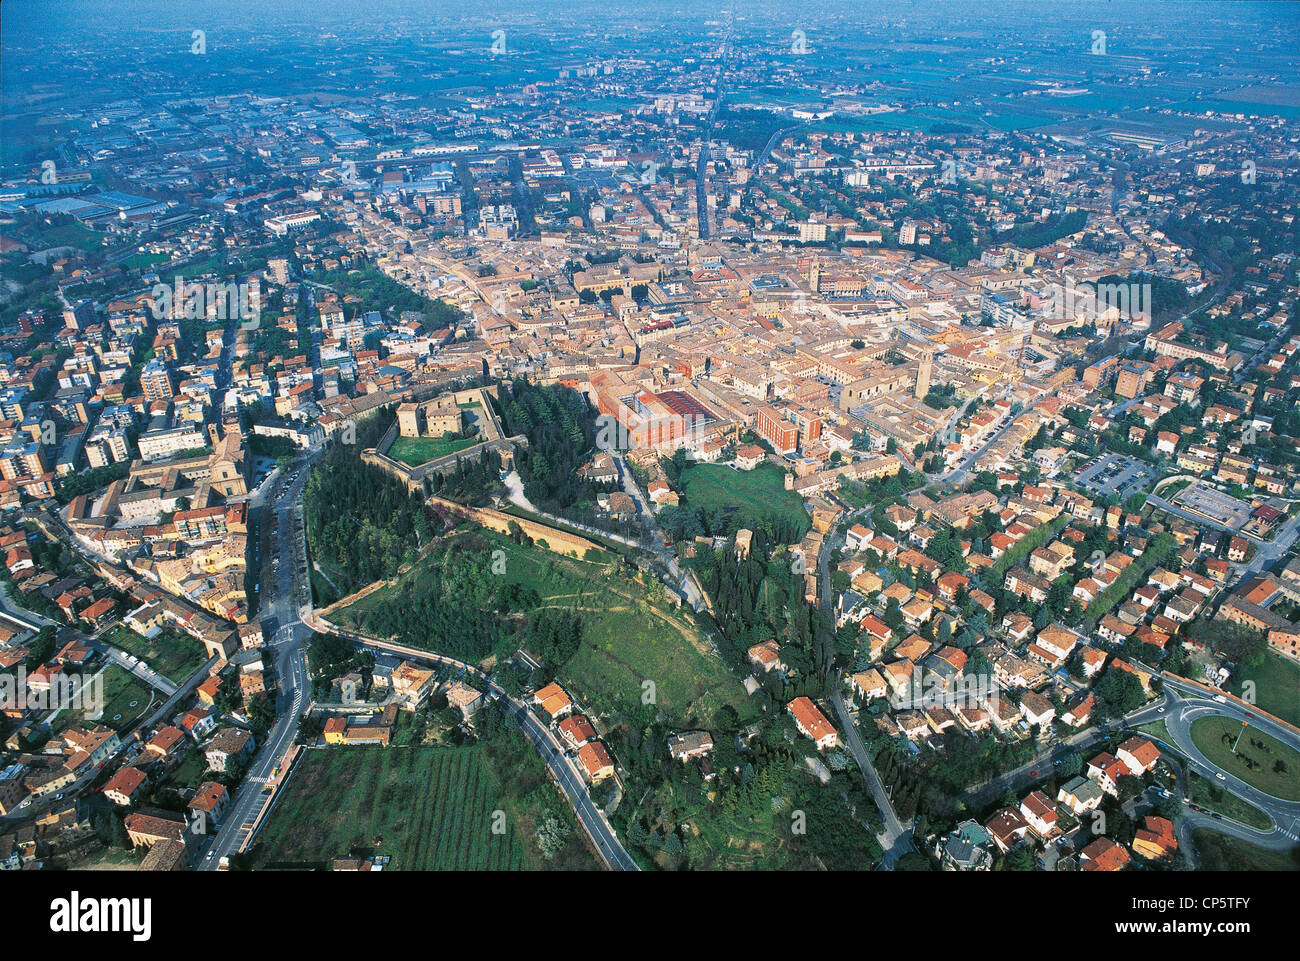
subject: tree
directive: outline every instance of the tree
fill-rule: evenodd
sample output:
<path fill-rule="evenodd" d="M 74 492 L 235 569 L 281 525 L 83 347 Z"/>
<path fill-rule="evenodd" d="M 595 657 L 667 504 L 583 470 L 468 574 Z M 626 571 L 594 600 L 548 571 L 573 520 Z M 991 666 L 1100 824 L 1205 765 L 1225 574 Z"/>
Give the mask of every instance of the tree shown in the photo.
<path fill-rule="evenodd" d="M 1081 754 L 1077 751 L 1071 750 L 1061 756 L 1058 771 L 1059 775 L 1064 778 L 1070 778 L 1080 774 L 1083 768 L 1083 760 Z"/>
<path fill-rule="evenodd" d="M 1118 718 L 1140 707 L 1145 701 L 1144 691 L 1138 678 L 1131 672 L 1112 667 L 1097 683 L 1094 690 L 1098 700 L 1102 718 Z"/>
<path fill-rule="evenodd" d="M 56 629 L 52 626 L 47 626 L 40 629 L 31 644 L 25 663 L 26 667 L 31 670 L 46 663 L 51 659 L 55 652 Z"/>

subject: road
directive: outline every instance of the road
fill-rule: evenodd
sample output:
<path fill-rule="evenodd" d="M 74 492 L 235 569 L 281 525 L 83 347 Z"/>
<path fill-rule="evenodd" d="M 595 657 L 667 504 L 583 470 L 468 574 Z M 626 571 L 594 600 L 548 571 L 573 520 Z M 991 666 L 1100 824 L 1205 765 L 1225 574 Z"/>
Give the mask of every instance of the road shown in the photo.
<path fill-rule="evenodd" d="M 730 55 L 730 44 L 732 25 L 729 18 L 720 47 L 724 59 L 719 63 L 716 81 L 715 98 L 701 133 L 701 145 L 698 159 L 696 177 L 696 192 L 698 231 L 699 239 L 704 240 L 708 239 L 711 230 L 708 206 L 707 167 L 710 155 L 709 146 L 712 130 L 723 99 L 725 78 L 728 67 L 726 60 Z"/>
<path fill-rule="evenodd" d="M 274 665 L 277 686 L 276 719 L 259 746 L 221 826 L 201 854 L 199 870 L 217 870 L 222 859 L 238 851 L 248 836 L 244 825 L 253 821 L 266 800 L 264 780 L 271 774 L 295 740 L 310 695 L 303 642 L 312 632 L 300 615 L 310 614 L 311 594 L 305 571 L 306 555 L 300 524 L 300 501 L 314 454 L 289 469 L 293 480 L 283 484 L 265 504 L 253 504 L 260 514 L 260 525 L 273 524 L 278 534 L 278 551 L 273 559 L 270 581 L 259 581 L 260 615 L 263 624 L 273 630 L 265 652 Z"/>
<path fill-rule="evenodd" d="M 663 568 L 661 575 L 666 585 L 684 599 L 698 612 L 707 606 L 703 595 L 681 569 L 674 551 L 666 546 L 664 536 L 650 507 L 648 498 L 644 496 L 621 452 L 614 452 L 612 456 L 620 475 L 624 491 L 636 504 L 648 536 L 640 546 L 654 554 L 659 560 Z"/>
<path fill-rule="evenodd" d="M 1276 798 L 1217 768 L 1197 750 L 1190 736 L 1190 725 L 1199 717 L 1219 714 L 1243 720 L 1251 713 L 1250 722 L 1271 735 L 1300 750 L 1300 733 L 1247 709 L 1229 697 L 1224 704 L 1213 700 L 1198 687 L 1164 676 L 1165 696 L 1125 716 L 1121 726 L 1124 731 L 1153 721 L 1163 721 L 1170 733 L 1170 744 L 1156 737 L 1170 762 L 1170 747 L 1188 759 L 1185 767 L 1263 811 L 1275 822 L 1272 831 L 1261 831 L 1225 818 L 1215 818 L 1212 814 L 1191 810 L 1186 804 L 1182 764 L 1177 765 L 1185 810 L 1179 824 L 1180 845 L 1191 851 L 1191 831 L 1202 828 L 1214 830 L 1269 849 L 1287 850 L 1300 839 L 1300 803 Z M 1102 738 L 1105 732 L 1095 727 L 1086 729 L 1017 768 L 963 794 L 962 799 L 970 808 L 990 804 L 1010 786 L 1017 794 L 1049 777 L 1054 762 L 1069 751 L 1084 751 Z M 1224 773 L 1220 781 L 1215 773 Z"/>
<path fill-rule="evenodd" d="M 970 469 L 982 454 L 1001 438 L 1006 431 L 1014 424 L 1015 418 L 1008 414 L 1005 421 L 985 442 L 962 457 L 953 468 L 936 478 L 936 483 L 949 483 L 960 484 L 964 482 L 971 473 Z"/>
<path fill-rule="evenodd" d="M 1189 733 L 1196 719 L 1217 715 L 1244 722 L 1300 751 L 1300 733 L 1258 711 L 1252 710 L 1231 698 L 1219 703 L 1195 686 L 1165 676 L 1166 691 L 1171 693 L 1169 710 L 1163 715 L 1172 745 L 1187 758 L 1189 768 L 1263 811 L 1272 819 L 1276 827 L 1273 832 L 1256 832 L 1256 839 L 1251 843 L 1263 843 L 1266 839 L 1280 847 L 1288 847 L 1300 838 L 1300 801 L 1289 801 L 1272 796 L 1214 765 L 1196 746 Z"/>
<path fill-rule="evenodd" d="M 1256 551 L 1248 565 L 1233 565 L 1243 576 L 1249 576 L 1274 563 L 1285 556 L 1300 534 L 1300 514 L 1290 517 L 1277 531 L 1272 539 L 1264 541 L 1253 535 L 1193 513 L 1155 494 L 1148 494 L 1147 503 L 1170 514 L 1196 524 L 1209 527 L 1248 539 L 1255 544 Z"/>
<path fill-rule="evenodd" d="M 839 687 L 839 677 L 837 677 L 831 693 L 831 700 L 845 733 L 845 740 L 881 813 L 884 824 L 884 832 L 876 837 L 884 853 L 883 867 L 892 868 L 901 856 L 911 848 L 912 824 L 904 825 L 899 819 L 886 790 L 868 755 L 858 732 L 856 723 L 843 701 Z"/>
<path fill-rule="evenodd" d="M 840 690 L 841 676 L 839 672 L 831 672 L 827 664 L 830 677 L 830 698 L 845 733 L 845 740 L 882 817 L 885 830 L 876 837 L 882 848 L 884 856 L 881 867 L 888 869 L 893 867 L 901 856 L 912 849 L 911 839 L 912 823 L 904 824 L 898 816 L 887 791 L 867 752 L 858 732 L 856 723 L 844 704 Z M 834 622 L 833 589 L 829 564 L 831 555 L 842 541 L 842 536 L 837 528 L 825 537 L 818 558 L 819 602 L 824 612 Z M 848 513 L 846 520 L 865 512 L 864 508 Z M 834 647 L 827 654 L 833 663 Z"/>
<path fill-rule="evenodd" d="M 568 799 L 580 824 L 610 870 L 637 871 L 639 866 L 622 845 L 616 833 L 603 814 L 591 800 L 583 779 L 552 732 L 521 702 L 510 697 L 496 682 L 473 666 L 449 657 L 380 640 L 338 626 L 307 614 L 315 630 L 328 631 L 373 651 L 399 655 L 405 658 L 452 669 L 476 681 L 501 704 L 507 715 L 513 718 L 536 748 Z"/>
<path fill-rule="evenodd" d="M 666 547 L 647 499 L 641 493 L 633 476 L 620 455 L 616 453 L 613 458 L 620 474 L 624 490 L 634 503 L 647 533 L 643 538 L 635 539 L 555 516 L 539 509 L 529 501 L 524 493 L 521 479 L 515 469 L 506 473 L 504 479 L 508 499 L 517 506 L 563 529 L 571 529 L 597 535 L 652 554 L 659 559 L 662 568 L 660 575 L 667 587 L 698 611 L 705 609 L 705 599 L 694 583 L 683 572 L 672 550 Z"/>

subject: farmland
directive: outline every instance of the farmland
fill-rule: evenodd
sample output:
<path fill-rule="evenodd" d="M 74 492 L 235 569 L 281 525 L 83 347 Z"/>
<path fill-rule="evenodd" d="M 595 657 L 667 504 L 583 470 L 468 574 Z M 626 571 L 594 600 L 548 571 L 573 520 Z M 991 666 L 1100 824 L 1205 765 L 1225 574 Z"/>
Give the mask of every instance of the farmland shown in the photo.
<path fill-rule="evenodd" d="M 454 748 L 330 748 L 311 750 L 300 764 L 252 853 L 257 866 L 323 866 L 333 858 L 362 853 L 392 856 L 391 868 L 402 870 L 517 870 L 527 866 L 524 843 L 515 824 L 506 823 L 504 833 L 493 833 L 493 812 L 504 808 L 500 782 L 479 747 Z M 320 804 L 321 797 L 331 800 L 327 807 Z"/>

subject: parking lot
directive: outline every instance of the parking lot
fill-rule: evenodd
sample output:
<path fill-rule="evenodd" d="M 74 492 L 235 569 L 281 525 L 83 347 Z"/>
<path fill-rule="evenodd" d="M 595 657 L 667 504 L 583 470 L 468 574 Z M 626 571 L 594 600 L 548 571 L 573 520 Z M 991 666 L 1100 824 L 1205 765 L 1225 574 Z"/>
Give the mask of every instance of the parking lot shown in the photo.
<path fill-rule="evenodd" d="M 1086 489 L 1099 496 L 1105 497 L 1114 494 L 1122 501 L 1133 494 L 1147 492 L 1159 474 L 1146 462 L 1122 454 L 1112 453 L 1098 458 L 1086 465 L 1078 474 L 1078 482 Z"/>

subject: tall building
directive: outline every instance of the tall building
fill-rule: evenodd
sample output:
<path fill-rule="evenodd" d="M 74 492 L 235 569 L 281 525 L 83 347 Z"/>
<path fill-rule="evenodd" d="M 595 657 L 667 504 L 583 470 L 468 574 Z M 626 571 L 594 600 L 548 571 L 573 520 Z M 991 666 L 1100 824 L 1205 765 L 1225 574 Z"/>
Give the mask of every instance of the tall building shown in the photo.
<path fill-rule="evenodd" d="M 923 399 L 929 393 L 932 371 L 932 353 L 928 351 L 923 353 L 920 360 L 914 392 L 914 396 L 918 399 Z"/>
<path fill-rule="evenodd" d="M 796 452 L 799 436 L 799 428 L 788 420 L 782 411 L 772 407 L 763 407 L 756 414 L 756 431 L 770 443 L 778 454 L 784 455 Z"/>
<path fill-rule="evenodd" d="M 150 402 L 170 399 L 174 393 L 170 372 L 165 363 L 155 358 L 147 363 L 141 373 L 141 387 L 145 396 Z"/>

